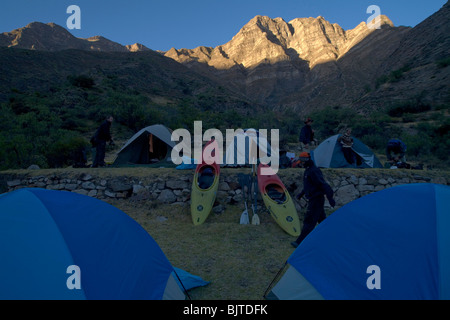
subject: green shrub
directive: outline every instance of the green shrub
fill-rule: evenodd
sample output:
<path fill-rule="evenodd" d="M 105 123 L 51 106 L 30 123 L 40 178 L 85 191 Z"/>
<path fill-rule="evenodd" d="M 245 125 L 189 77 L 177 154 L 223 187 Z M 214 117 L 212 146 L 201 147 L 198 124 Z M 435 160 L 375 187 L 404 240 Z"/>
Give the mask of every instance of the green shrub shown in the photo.
<path fill-rule="evenodd" d="M 89 145 L 88 141 L 84 138 L 73 132 L 60 130 L 55 134 L 54 142 L 50 144 L 44 154 L 50 167 L 63 167 L 68 165 L 72 165 L 77 154 L 88 147 Z"/>
<path fill-rule="evenodd" d="M 449 64 L 450 66 L 450 57 L 446 57 L 446 58 L 441 59 L 437 61 L 436 62 L 436 63 L 439 69 L 440 68 L 444 68 L 448 66 Z"/>
<path fill-rule="evenodd" d="M 81 75 L 77 76 L 68 76 L 68 79 L 70 83 L 74 86 L 87 89 L 93 88 L 95 84 L 94 79 L 85 75 Z"/>
<path fill-rule="evenodd" d="M 410 100 L 412 101 L 408 101 L 392 105 L 388 107 L 387 112 L 389 116 L 396 117 L 400 117 L 404 114 L 407 113 L 411 114 L 415 114 L 428 111 L 431 110 L 431 106 L 428 104 L 423 103 L 419 101 Z"/>
<path fill-rule="evenodd" d="M 391 72 L 387 75 L 380 76 L 380 77 L 376 79 L 376 88 L 385 83 L 392 83 L 397 82 L 403 77 L 404 73 L 410 71 L 411 67 L 408 63 L 401 68 Z"/>

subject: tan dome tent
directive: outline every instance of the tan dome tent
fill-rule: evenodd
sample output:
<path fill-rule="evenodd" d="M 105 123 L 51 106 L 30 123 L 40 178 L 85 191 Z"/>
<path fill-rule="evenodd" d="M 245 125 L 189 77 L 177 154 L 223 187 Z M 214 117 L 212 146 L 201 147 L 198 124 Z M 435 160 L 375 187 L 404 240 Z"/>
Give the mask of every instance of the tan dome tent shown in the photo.
<path fill-rule="evenodd" d="M 160 124 L 149 126 L 142 129 L 130 138 L 118 153 L 113 165 L 115 166 L 128 165 L 147 165 L 156 164 L 160 165 L 164 163 L 169 164 L 170 160 L 171 151 L 175 145 L 175 142 L 171 141 L 171 130 L 165 126 Z"/>

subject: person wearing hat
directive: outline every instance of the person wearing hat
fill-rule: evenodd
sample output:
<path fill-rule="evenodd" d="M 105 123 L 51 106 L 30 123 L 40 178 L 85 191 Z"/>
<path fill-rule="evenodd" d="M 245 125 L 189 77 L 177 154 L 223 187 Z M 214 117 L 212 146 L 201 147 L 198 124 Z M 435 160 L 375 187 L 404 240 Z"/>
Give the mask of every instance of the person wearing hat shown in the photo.
<path fill-rule="evenodd" d="M 309 233 L 315 228 L 316 224 L 322 222 L 326 217 L 324 207 L 325 196 L 326 196 L 332 208 L 335 206 L 335 201 L 333 198 L 333 191 L 329 184 L 326 182 L 320 169 L 316 167 L 308 152 L 302 152 L 300 155 L 300 159 L 304 164 L 305 168 L 303 179 L 303 189 L 296 197 L 299 201 L 304 195 L 308 201 L 308 204 L 300 236 L 293 242 L 290 244 L 296 248 Z"/>
<path fill-rule="evenodd" d="M 307 118 L 304 123 L 306 124 L 301 128 L 299 139 L 299 140 L 302 145 L 302 149 L 305 149 L 309 150 L 310 146 L 314 141 L 314 131 L 311 126 L 313 121 L 311 118 Z"/>
<path fill-rule="evenodd" d="M 349 164 L 353 164 L 355 163 L 355 159 L 356 157 L 352 149 L 354 141 L 351 135 L 351 128 L 347 128 L 342 135 L 338 137 L 337 142 L 341 143 L 342 151 L 346 160 Z"/>
<path fill-rule="evenodd" d="M 390 164 L 395 165 L 399 163 L 406 163 L 406 158 L 405 156 L 407 148 L 405 144 L 399 139 L 394 138 L 396 139 L 390 139 L 388 142 L 386 150 L 387 161 L 392 163 Z"/>

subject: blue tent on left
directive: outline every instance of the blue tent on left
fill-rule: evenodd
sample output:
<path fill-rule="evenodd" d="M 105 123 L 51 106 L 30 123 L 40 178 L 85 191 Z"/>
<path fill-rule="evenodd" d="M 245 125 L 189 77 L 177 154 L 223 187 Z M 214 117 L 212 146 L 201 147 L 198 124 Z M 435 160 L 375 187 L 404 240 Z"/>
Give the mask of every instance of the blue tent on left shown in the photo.
<path fill-rule="evenodd" d="M 100 300 L 141 300 L 148 299 L 152 300 L 169 299 L 184 300 L 185 296 L 174 275 L 174 269 L 156 242 L 140 225 L 122 211 L 100 200 L 70 192 L 39 189 L 20 189 L 0 196 L 0 299 L 53 300 L 87 299 Z M 76 283 L 80 284 L 79 290 Z"/>

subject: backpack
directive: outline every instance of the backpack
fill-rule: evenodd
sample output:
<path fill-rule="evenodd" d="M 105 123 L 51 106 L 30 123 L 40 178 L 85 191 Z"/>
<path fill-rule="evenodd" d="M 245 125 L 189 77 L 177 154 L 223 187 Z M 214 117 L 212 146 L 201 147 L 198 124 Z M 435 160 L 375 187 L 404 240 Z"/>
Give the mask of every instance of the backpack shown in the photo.
<path fill-rule="evenodd" d="M 92 147 L 95 148 L 97 145 L 96 135 L 95 135 L 91 137 L 90 142 Z"/>

